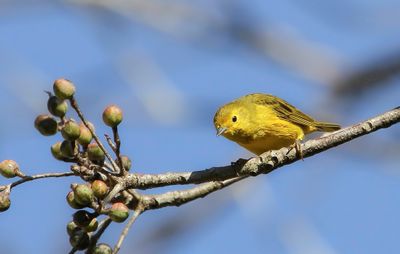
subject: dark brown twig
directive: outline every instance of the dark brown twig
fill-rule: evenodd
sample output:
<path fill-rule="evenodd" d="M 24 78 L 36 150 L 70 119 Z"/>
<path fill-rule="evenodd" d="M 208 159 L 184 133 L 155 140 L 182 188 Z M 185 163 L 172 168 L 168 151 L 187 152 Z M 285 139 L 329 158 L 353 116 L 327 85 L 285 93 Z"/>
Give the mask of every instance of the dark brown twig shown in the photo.
<path fill-rule="evenodd" d="M 123 166 L 121 157 L 120 152 L 121 143 L 118 131 L 118 127 L 116 126 L 112 128 L 114 140 L 115 146 L 115 153 L 117 160 L 119 168 L 121 169 L 120 173 L 122 176 L 125 172 L 125 170 Z"/>

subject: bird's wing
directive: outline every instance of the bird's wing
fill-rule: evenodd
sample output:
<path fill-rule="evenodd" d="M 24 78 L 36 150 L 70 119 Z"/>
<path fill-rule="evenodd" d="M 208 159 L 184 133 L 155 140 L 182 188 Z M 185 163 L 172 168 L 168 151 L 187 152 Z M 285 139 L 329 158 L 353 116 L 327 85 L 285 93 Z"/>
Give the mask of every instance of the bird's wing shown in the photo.
<path fill-rule="evenodd" d="M 296 124 L 307 126 L 315 126 L 315 120 L 310 117 L 299 110 L 284 100 L 269 94 L 257 94 L 253 97 L 254 99 L 254 103 L 261 105 L 269 106 L 277 113 L 278 117 Z"/>

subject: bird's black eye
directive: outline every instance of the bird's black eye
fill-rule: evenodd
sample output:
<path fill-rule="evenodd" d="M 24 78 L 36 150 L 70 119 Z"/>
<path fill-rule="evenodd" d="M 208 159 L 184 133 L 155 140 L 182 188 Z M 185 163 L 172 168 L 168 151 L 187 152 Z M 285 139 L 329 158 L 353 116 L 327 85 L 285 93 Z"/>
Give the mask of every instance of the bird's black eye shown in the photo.
<path fill-rule="evenodd" d="M 232 122 L 236 122 L 237 121 L 237 117 L 235 116 L 232 117 Z"/>

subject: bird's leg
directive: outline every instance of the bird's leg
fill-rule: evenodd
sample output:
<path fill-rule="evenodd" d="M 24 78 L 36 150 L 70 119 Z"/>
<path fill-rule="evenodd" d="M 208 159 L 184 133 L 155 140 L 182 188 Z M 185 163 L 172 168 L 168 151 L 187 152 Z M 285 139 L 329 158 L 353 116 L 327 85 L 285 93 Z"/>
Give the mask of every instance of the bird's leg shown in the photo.
<path fill-rule="evenodd" d="M 293 149 L 297 150 L 296 151 L 296 155 L 304 161 L 303 155 L 301 147 L 301 140 L 299 139 L 297 139 L 294 144 L 291 145 L 289 150 L 288 150 L 287 154 Z"/>
<path fill-rule="evenodd" d="M 302 161 L 304 161 L 303 154 L 301 146 L 301 142 L 300 140 L 296 140 L 295 144 L 296 154 L 300 157 Z"/>

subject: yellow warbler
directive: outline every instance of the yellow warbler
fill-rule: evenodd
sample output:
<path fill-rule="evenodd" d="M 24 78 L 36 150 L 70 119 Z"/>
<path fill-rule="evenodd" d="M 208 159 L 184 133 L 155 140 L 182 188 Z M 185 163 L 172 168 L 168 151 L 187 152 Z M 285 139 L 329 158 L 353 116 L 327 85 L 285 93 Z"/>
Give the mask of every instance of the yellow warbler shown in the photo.
<path fill-rule="evenodd" d="M 214 117 L 214 124 L 217 131 L 217 135 L 221 135 L 237 143 L 241 146 L 254 153 L 259 155 L 269 150 L 274 150 L 289 146 L 295 146 L 298 150 L 300 142 L 306 134 L 317 131 L 330 132 L 340 129 L 340 126 L 336 124 L 317 121 L 302 112 L 287 102 L 275 96 L 267 94 L 256 93 L 247 95 L 239 98 L 219 108 Z M 297 150 L 301 154 L 301 151 Z"/>

